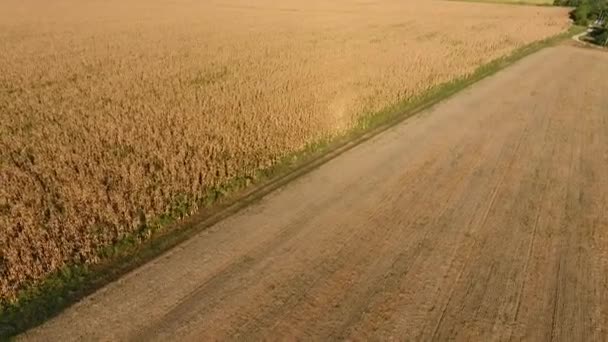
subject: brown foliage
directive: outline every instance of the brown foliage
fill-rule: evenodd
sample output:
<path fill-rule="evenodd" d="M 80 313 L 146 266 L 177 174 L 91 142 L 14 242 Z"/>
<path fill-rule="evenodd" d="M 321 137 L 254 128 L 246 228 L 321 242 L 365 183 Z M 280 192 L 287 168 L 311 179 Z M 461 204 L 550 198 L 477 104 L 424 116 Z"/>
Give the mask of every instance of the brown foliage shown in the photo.
<path fill-rule="evenodd" d="M 480 65 L 528 43 L 554 35 L 569 26 L 565 10 L 559 9 L 449 2 L 357 1 L 302 1 L 236 0 L 223 4 L 200 1 L 30 1 L 4 0 L 0 5 L 0 298 L 13 298 L 20 287 L 42 278 L 69 262 L 97 262 L 99 250 L 138 228 L 140 224 L 166 211 L 178 195 L 195 204 L 209 188 L 272 165 L 277 159 L 323 137 L 330 137 L 352 127 L 358 116 L 421 93 L 434 85 L 468 74 Z"/>

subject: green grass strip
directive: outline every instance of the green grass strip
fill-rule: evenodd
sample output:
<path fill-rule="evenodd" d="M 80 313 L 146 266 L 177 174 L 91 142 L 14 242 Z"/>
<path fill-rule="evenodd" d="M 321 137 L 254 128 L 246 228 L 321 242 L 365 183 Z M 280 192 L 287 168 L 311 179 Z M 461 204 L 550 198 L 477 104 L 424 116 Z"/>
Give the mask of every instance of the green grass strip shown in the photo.
<path fill-rule="evenodd" d="M 466 2 L 482 3 L 495 4 L 513 5 L 526 6 L 537 6 L 541 7 L 554 6 L 553 1 L 551 0 L 449 0 L 447 1 Z"/>

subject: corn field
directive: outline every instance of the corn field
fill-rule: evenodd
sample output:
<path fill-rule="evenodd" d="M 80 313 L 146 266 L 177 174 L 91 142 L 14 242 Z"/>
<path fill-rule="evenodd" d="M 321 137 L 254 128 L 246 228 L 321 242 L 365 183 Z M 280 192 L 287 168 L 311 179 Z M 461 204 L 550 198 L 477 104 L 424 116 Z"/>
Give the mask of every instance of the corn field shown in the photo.
<path fill-rule="evenodd" d="M 314 142 L 346 132 L 363 114 L 372 113 L 390 104 L 419 95 L 434 86 L 469 74 L 481 65 L 532 42 L 563 32 L 570 25 L 566 9 L 435 1 L 355 0 L 321 1 L 271 0 L 189 1 L 3 0 L 0 4 L 0 300 L 13 300 L 20 289 L 38 282 L 67 264 L 100 262 L 100 251 L 168 211 L 178 198 L 194 208 L 208 190 L 238 177 L 253 177 L 259 171 Z"/>

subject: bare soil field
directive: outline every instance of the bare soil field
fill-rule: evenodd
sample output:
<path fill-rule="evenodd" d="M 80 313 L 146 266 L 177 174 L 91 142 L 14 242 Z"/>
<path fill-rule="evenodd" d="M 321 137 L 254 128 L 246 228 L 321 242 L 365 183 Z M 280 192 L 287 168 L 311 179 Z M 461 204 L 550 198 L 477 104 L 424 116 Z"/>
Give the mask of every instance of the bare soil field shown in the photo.
<path fill-rule="evenodd" d="M 75 305 L 61 315 L 23 336 L 27 340 L 225 340 L 229 339 L 312 340 L 352 339 L 357 340 L 524 340 L 599 341 L 608 339 L 608 96 L 608 53 L 561 45 L 541 51 L 345 153 L 143 267 Z"/>
<path fill-rule="evenodd" d="M 128 236 L 144 240 L 161 215 L 188 215 L 232 181 L 251 182 L 260 170 L 275 164 L 279 159 L 322 139 L 332 137 L 353 127 L 361 116 L 422 93 L 433 86 L 469 74 L 479 66 L 524 45 L 563 32 L 569 25 L 566 9 L 518 7 L 467 3 L 424 1 L 300 1 L 239 0 L 227 1 L 157 1 L 3 0 L 0 4 L 0 300 L 13 300 L 18 290 L 71 263 L 97 263 L 103 256 L 104 248 Z"/>

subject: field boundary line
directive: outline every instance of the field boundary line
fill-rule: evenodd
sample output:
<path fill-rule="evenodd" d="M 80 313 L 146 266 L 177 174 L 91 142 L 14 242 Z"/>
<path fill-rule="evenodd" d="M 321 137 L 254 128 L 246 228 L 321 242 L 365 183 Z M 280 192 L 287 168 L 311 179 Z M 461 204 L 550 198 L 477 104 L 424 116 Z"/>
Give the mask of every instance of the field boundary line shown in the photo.
<path fill-rule="evenodd" d="M 571 38 L 573 34 L 580 32 L 581 28 L 574 26 L 565 32 L 525 46 L 515 50 L 508 55 L 494 60 L 479 67 L 472 73 L 448 83 L 440 84 L 418 97 L 395 104 L 373 114 L 364 115 L 350 131 L 329 141 L 321 141 L 291 155 L 268 171 L 255 183 L 251 186 L 239 188 L 218 199 L 210 208 L 204 208 L 184 219 L 166 224 L 148 240 L 141 244 L 127 246 L 99 264 L 87 266 L 76 266 L 63 270 L 40 285 L 30 289 L 20 296 L 15 304 L 0 306 L 0 339 L 11 337 L 37 326 L 57 315 L 65 309 L 110 283 L 146 264 L 152 264 L 161 256 L 188 239 L 245 208 L 300 177 L 309 173 L 329 161 L 388 130 L 421 112 L 430 108 L 478 82 L 502 70 L 527 56 Z"/>
<path fill-rule="evenodd" d="M 520 6 L 543 7 L 555 7 L 554 2 L 546 3 L 536 3 L 524 0 L 511 1 L 505 0 L 445 0 L 447 1 L 454 2 L 477 3 L 482 4 L 499 5 Z"/>

